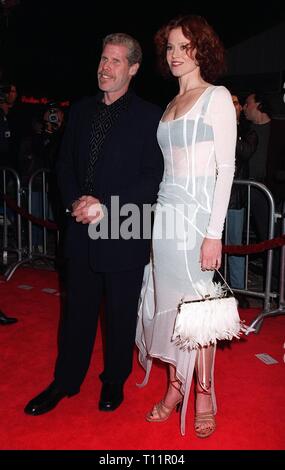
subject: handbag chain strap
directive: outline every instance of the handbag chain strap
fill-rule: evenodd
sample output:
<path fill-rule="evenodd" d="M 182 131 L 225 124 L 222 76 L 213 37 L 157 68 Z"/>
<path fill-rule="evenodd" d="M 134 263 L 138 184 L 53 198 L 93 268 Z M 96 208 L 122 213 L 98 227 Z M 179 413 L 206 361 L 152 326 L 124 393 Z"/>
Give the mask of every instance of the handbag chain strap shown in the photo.
<path fill-rule="evenodd" d="M 190 303 L 202 302 L 208 300 L 215 300 L 218 298 L 216 297 L 208 297 L 206 296 L 201 299 L 198 299 L 186 301 L 182 298 L 178 306 L 178 310 L 180 311 L 181 305 L 185 303 L 185 304 Z M 215 269 L 215 270 L 220 276 L 226 286 L 232 295 L 233 297 L 234 295 L 234 293 L 229 285 L 221 273 L 218 269 Z"/>
<path fill-rule="evenodd" d="M 215 269 L 215 270 L 220 276 L 224 282 L 224 283 L 229 290 L 232 294 L 233 296 L 234 294 L 234 292 L 233 291 L 225 279 L 221 273 L 218 269 Z"/>

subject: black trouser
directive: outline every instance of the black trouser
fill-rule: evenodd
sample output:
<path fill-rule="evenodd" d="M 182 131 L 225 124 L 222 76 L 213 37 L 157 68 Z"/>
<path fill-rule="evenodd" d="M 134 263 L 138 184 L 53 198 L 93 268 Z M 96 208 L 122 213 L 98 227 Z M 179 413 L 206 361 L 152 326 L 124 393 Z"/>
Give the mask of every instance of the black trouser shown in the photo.
<path fill-rule="evenodd" d="M 90 362 L 96 334 L 100 304 L 104 293 L 106 297 L 105 313 L 106 319 L 106 347 L 104 365 L 104 370 L 100 377 L 103 382 L 114 383 L 124 383 L 132 370 L 133 352 L 136 328 L 138 301 L 141 289 L 144 267 L 129 271 L 104 273 L 94 272 L 87 262 L 69 260 L 67 276 L 67 299 L 59 337 L 59 350 L 55 370 L 55 383 L 70 396 L 78 392 L 87 372 Z"/>
<path fill-rule="evenodd" d="M 260 241 L 268 240 L 269 233 L 268 229 L 269 223 L 269 204 L 267 198 L 263 192 L 259 189 L 253 188 L 251 191 L 251 213 L 256 231 L 257 238 L 257 242 L 262 242 Z"/>

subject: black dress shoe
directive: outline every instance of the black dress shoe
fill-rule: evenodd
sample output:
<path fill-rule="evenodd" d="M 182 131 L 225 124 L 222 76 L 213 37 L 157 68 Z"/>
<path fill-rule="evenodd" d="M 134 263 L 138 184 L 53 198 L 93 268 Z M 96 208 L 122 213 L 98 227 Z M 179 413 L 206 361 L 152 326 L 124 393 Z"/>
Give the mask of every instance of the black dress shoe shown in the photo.
<path fill-rule="evenodd" d="M 2 325 L 6 325 L 15 323 L 19 320 L 17 318 L 9 317 L 5 315 L 1 310 L 0 312 L 0 324 Z"/>
<path fill-rule="evenodd" d="M 27 404 L 24 410 L 26 414 L 35 416 L 43 414 L 48 412 L 57 406 L 60 400 L 61 400 L 68 395 L 59 389 L 53 381 L 46 390 L 38 395 Z"/>
<path fill-rule="evenodd" d="M 113 411 L 117 408 L 119 407 L 122 402 L 124 397 L 123 394 L 123 384 L 116 384 L 104 383 L 102 387 L 100 399 L 99 404 L 99 410 L 102 411 Z"/>

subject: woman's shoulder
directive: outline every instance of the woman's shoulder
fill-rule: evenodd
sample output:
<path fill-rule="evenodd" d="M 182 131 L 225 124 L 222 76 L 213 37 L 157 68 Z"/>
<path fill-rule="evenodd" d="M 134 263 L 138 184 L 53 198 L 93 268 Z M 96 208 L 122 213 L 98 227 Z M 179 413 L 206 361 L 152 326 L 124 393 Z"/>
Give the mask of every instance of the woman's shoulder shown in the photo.
<path fill-rule="evenodd" d="M 213 96 L 217 99 L 229 98 L 231 99 L 231 94 L 229 90 L 223 85 L 212 85 L 212 92 Z"/>
<path fill-rule="evenodd" d="M 209 109 L 210 109 L 215 112 L 220 112 L 226 108 L 230 107 L 234 109 L 234 108 L 230 91 L 224 86 L 222 85 L 215 86 L 215 84 L 212 88 L 212 90 L 209 103 Z"/>

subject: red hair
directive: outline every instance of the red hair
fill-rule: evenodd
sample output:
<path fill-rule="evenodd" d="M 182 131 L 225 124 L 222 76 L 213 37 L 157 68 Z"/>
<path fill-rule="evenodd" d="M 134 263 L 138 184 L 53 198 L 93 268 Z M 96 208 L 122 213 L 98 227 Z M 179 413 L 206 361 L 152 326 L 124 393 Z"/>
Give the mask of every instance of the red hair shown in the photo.
<path fill-rule="evenodd" d="M 224 46 L 216 33 L 203 17 L 195 15 L 178 16 L 171 20 L 165 25 L 159 29 L 154 38 L 158 59 L 158 65 L 161 72 L 164 76 L 169 75 L 170 71 L 166 59 L 166 48 L 168 41 L 168 37 L 171 30 L 181 27 L 183 34 L 191 43 L 191 50 L 196 49 L 196 60 L 199 65 L 202 78 L 207 81 L 212 82 L 216 80 L 225 70 L 224 51 Z"/>

